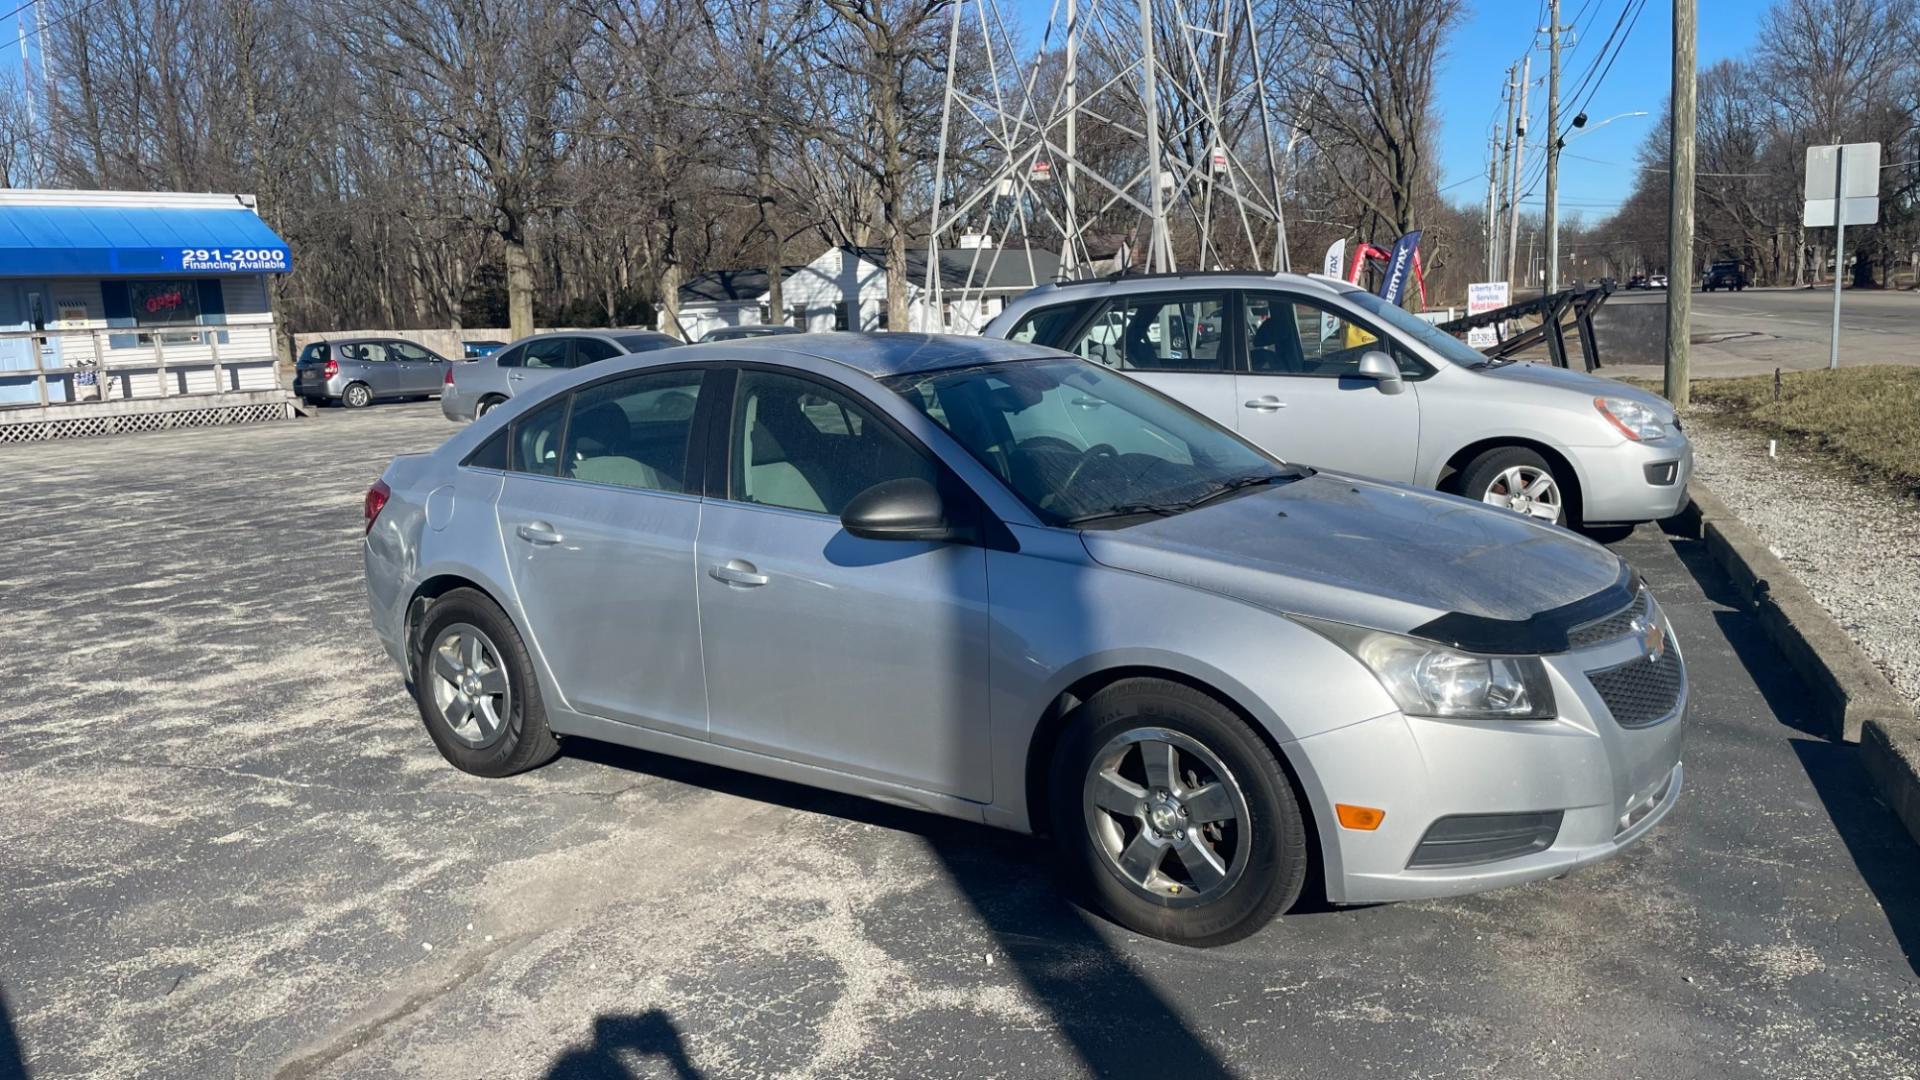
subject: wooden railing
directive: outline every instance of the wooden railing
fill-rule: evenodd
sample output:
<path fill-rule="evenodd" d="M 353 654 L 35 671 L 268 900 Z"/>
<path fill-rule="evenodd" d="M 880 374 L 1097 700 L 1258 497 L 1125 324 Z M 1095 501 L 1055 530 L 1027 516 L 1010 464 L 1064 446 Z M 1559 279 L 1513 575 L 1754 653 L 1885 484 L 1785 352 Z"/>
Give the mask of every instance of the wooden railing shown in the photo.
<path fill-rule="evenodd" d="M 217 328 L 195 328 L 202 338 L 201 342 L 166 344 L 163 330 L 124 328 L 57 331 L 0 331 L 0 344 L 24 340 L 33 363 L 30 368 L 0 369 L 0 381 L 32 379 L 36 387 L 36 401 L 0 401 L 0 408 L 141 397 L 167 397 L 206 392 L 188 390 L 191 374 L 211 370 L 215 394 L 239 389 L 229 378 L 230 369 L 240 366 L 251 368 L 274 363 L 271 355 L 222 356 Z M 152 336 L 146 357 L 139 357 L 139 349 L 112 348 L 111 339 L 144 332 Z M 85 336 L 91 343 L 91 364 L 73 363 L 74 339 Z M 53 338 L 61 339 L 62 363 L 58 366 L 47 366 L 43 348 Z M 134 393 L 134 376 L 154 375 L 157 393 Z M 81 397 L 78 392 L 91 389 L 77 380 L 89 373 L 95 375 L 91 396 Z M 63 397 L 50 394 L 50 384 L 63 384 Z M 181 358 L 178 353 L 189 350 L 207 355 Z"/>

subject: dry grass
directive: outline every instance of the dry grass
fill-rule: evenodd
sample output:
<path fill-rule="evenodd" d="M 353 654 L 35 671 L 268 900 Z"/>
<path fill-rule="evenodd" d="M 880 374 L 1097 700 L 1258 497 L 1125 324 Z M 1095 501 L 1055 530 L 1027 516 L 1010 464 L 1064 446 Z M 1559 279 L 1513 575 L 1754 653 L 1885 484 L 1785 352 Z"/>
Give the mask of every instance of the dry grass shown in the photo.
<path fill-rule="evenodd" d="M 1828 451 L 1845 462 L 1909 488 L 1920 490 L 1920 367 L 1881 365 L 1783 374 L 1777 401 L 1773 376 L 1694 380 L 1691 400 L 1718 419 L 1774 437 L 1800 440 Z"/>

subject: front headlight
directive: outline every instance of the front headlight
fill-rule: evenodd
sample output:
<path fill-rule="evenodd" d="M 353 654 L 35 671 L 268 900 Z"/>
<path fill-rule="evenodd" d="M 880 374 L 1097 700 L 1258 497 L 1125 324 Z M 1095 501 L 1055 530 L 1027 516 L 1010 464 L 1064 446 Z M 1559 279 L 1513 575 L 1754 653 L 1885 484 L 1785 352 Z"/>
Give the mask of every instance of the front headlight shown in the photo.
<path fill-rule="evenodd" d="M 1486 656 L 1457 651 L 1434 643 L 1354 626 L 1295 616 L 1295 620 L 1338 644 L 1369 669 L 1406 715 L 1460 719 L 1547 720 L 1555 715 L 1554 699 L 1543 662 L 1535 656 Z"/>
<path fill-rule="evenodd" d="M 1656 440 L 1665 437 L 1668 432 L 1667 426 L 1651 408 L 1634 400 L 1616 397 L 1596 397 L 1593 402 L 1597 410 L 1623 434 L 1634 441 Z"/>

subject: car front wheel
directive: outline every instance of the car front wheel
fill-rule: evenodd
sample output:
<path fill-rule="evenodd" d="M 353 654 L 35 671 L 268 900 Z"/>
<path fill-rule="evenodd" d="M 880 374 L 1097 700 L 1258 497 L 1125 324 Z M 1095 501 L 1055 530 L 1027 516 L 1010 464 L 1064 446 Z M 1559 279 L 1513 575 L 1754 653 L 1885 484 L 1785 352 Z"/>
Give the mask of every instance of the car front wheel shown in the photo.
<path fill-rule="evenodd" d="M 1570 525 L 1565 484 L 1551 464 L 1535 451 L 1522 447 L 1502 447 L 1485 452 L 1473 460 L 1462 472 L 1460 492 L 1468 497 L 1561 525 Z"/>
<path fill-rule="evenodd" d="M 1054 838 L 1074 885 L 1095 905 L 1132 930 L 1173 942 L 1198 946 L 1222 945 L 1253 933 L 1298 899 L 1306 877 L 1308 853 L 1303 814 L 1289 779 L 1272 751 L 1232 709 L 1200 690 L 1164 679 L 1125 679 L 1098 692 L 1077 709 L 1053 759 L 1050 808 Z"/>

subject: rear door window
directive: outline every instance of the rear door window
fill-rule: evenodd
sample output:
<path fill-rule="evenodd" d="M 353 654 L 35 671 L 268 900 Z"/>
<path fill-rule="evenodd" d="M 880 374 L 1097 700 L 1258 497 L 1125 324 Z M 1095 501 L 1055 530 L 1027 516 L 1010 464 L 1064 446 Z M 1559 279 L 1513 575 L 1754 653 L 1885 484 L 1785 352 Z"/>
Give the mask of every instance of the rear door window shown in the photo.
<path fill-rule="evenodd" d="M 570 363 L 572 339 L 567 337 L 540 338 L 529 342 L 523 348 L 520 366 L 529 369 L 565 369 Z"/>
<path fill-rule="evenodd" d="M 1225 372 L 1231 370 L 1231 351 L 1226 334 L 1226 322 L 1229 311 L 1226 294 L 1209 292 L 1156 296 L 1126 296 L 1115 301 L 1076 336 L 1076 340 L 1066 347 L 1087 359 L 1122 370 L 1200 372 Z"/>
<path fill-rule="evenodd" d="M 562 395 L 516 421 L 513 426 L 511 470 L 518 472 L 547 476 L 560 476 L 563 458 L 561 451 L 571 395 Z"/>
<path fill-rule="evenodd" d="M 380 342 L 351 342 L 337 346 L 336 350 L 342 360 L 353 362 L 362 362 L 385 363 L 389 358 L 384 344 Z"/>
<path fill-rule="evenodd" d="M 574 339 L 574 350 L 572 366 L 578 367 L 608 359 L 621 354 L 620 350 L 611 343 L 601 339 L 583 337 Z"/>
<path fill-rule="evenodd" d="M 688 493 L 687 451 L 703 375 L 699 369 L 650 372 L 594 385 L 575 393 L 572 419 L 568 422 L 563 474 L 587 482 L 673 493 Z"/>

